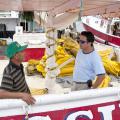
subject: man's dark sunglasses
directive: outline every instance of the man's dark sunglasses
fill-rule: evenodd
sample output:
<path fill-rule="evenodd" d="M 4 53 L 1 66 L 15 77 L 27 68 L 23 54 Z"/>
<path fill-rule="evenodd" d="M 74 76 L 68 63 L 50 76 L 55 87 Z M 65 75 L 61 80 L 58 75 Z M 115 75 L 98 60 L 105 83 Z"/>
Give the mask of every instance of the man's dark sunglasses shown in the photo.
<path fill-rule="evenodd" d="M 78 41 L 77 39 L 78 43 L 83 44 L 88 42 L 86 41 L 85 41 L 78 39 Z"/>

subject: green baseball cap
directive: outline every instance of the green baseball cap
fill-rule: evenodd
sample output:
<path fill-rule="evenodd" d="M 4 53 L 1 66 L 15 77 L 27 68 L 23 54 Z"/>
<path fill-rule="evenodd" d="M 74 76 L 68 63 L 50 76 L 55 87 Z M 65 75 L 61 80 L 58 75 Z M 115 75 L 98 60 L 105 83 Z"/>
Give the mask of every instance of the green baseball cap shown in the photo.
<path fill-rule="evenodd" d="M 27 48 L 28 45 L 21 46 L 18 42 L 15 41 L 15 42 L 10 43 L 7 47 L 5 53 L 5 55 L 9 58 L 13 57 L 16 53 L 22 51 Z"/>

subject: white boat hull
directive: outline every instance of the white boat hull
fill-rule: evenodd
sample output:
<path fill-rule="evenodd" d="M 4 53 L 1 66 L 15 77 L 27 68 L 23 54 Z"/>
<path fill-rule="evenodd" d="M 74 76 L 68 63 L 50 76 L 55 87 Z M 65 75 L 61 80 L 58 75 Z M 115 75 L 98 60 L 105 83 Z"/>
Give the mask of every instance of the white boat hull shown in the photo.
<path fill-rule="evenodd" d="M 0 106 L 0 120 L 21 120 L 25 118 L 25 113 L 27 112 L 29 113 L 29 117 L 42 116 L 46 118 L 45 120 L 77 120 L 81 118 L 83 120 L 89 120 L 87 119 L 96 120 L 118 120 L 119 117 L 120 119 L 120 114 L 118 114 L 120 110 L 120 101 L 119 103 L 120 95 L 119 97 L 120 89 L 118 88 L 104 88 L 106 89 L 86 90 L 77 92 L 73 92 L 66 94 L 52 94 L 40 96 L 35 96 L 36 100 L 36 104 L 32 106 L 27 106 L 23 101 L 19 100 L 0 100 L 0 101 L 2 104 Z M 45 117 L 48 116 L 50 117 Z"/>

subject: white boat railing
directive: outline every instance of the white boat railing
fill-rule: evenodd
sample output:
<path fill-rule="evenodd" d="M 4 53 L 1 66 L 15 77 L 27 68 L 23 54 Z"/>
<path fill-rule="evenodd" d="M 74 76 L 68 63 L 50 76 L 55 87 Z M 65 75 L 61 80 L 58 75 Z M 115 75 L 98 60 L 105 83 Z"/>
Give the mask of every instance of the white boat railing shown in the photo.
<path fill-rule="evenodd" d="M 116 101 L 120 100 L 120 88 L 114 87 L 109 87 L 111 88 L 95 89 L 87 90 L 71 92 L 67 94 L 51 94 L 39 96 L 34 96 L 36 100 L 36 101 L 35 105 L 31 106 L 29 106 L 24 102 L 21 100 L 11 99 L 7 100 L 9 99 L 0 100 L 0 103 L 2 103 L 0 106 L 0 117 L 3 116 L 20 115 L 24 115 L 25 113 L 25 112 L 24 108 L 27 107 L 30 114 L 31 113 L 37 113 L 49 111 L 60 110 L 71 108 L 79 107 L 84 106 L 97 104 L 109 102 Z"/>

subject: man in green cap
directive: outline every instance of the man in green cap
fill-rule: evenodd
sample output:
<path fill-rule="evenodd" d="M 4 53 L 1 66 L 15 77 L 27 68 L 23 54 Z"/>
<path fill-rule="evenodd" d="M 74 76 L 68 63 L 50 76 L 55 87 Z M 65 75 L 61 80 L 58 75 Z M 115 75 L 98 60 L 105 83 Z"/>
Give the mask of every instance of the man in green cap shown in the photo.
<path fill-rule="evenodd" d="M 13 43 L 9 44 L 6 50 L 6 55 L 10 60 L 9 64 L 5 67 L 3 74 L 2 81 L 0 89 L 0 98 L 19 98 L 23 100 L 28 104 L 33 104 L 35 103 L 35 99 L 31 96 L 30 91 L 25 79 L 24 71 L 23 67 L 22 62 L 24 58 L 24 54 L 23 50 L 27 48 L 27 45 L 21 46 L 19 43 L 15 42 L 11 42 Z"/>

